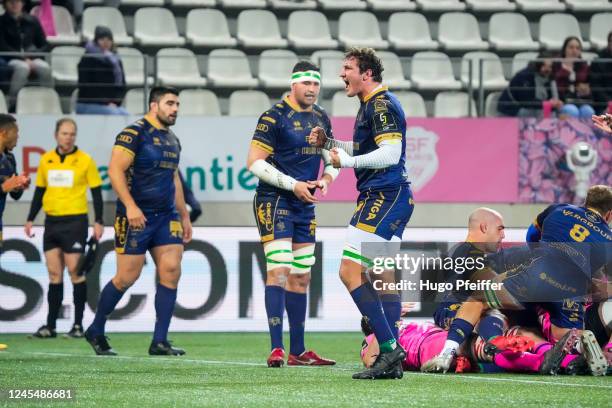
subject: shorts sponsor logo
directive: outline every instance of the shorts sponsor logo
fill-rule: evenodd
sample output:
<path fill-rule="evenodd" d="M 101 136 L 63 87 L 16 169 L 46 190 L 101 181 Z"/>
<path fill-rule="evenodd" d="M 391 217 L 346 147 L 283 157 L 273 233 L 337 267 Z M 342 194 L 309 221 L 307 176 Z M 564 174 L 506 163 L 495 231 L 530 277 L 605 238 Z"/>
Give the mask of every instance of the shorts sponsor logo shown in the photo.
<path fill-rule="evenodd" d="M 381 192 L 379 192 L 379 196 L 374 202 L 374 203 L 371 208 L 366 219 L 367 222 L 376 218 L 383 204 L 384 204 L 385 198 L 384 194 Z"/>

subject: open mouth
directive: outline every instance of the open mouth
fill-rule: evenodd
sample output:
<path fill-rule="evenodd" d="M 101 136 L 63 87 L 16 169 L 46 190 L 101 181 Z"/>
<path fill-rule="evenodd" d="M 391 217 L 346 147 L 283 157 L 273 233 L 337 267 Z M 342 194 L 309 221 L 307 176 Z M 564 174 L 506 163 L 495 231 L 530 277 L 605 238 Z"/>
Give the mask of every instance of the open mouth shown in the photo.
<path fill-rule="evenodd" d="M 343 80 L 345 84 L 345 90 L 348 90 L 349 86 L 349 81 L 345 79 Z"/>

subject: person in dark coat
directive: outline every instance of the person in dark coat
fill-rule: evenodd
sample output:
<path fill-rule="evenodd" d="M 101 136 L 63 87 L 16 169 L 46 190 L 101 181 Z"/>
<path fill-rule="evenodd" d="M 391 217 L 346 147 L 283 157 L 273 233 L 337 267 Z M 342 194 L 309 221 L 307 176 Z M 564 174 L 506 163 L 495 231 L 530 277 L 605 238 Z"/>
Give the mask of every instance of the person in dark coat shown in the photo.
<path fill-rule="evenodd" d="M 608 44 L 606 48 L 601 51 L 598 58 L 593 61 L 591 65 L 591 85 L 593 93 L 593 97 L 596 111 L 602 113 L 606 112 L 608 109 L 608 104 L 612 102 L 612 30 L 608 35 L 607 40 Z"/>

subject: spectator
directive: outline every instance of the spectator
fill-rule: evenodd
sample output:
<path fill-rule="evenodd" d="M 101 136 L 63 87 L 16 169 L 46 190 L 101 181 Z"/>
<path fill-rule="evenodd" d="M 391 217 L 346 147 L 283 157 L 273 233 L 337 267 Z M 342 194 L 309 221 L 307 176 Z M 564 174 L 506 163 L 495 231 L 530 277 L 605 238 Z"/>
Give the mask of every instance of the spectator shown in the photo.
<path fill-rule="evenodd" d="M 561 109 L 560 114 L 565 116 L 586 118 L 590 119 L 595 112 L 591 105 L 592 101 L 592 97 L 589 79 L 589 67 L 587 62 L 581 59 L 582 45 L 580 41 L 577 37 L 571 36 L 564 41 L 561 53 L 561 60 L 557 62 L 553 65 L 553 77 L 555 80 L 558 88 L 560 99 L 565 103 Z"/>
<path fill-rule="evenodd" d="M 592 62 L 591 67 L 591 81 L 595 106 L 597 111 L 603 113 L 607 110 L 609 105 L 612 101 L 612 30 L 608 35 L 607 41 L 608 43 L 607 47 L 599 53 L 599 58 Z"/>
<path fill-rule="evenodd" d="M 0 58 L 0 88 L 3 92 L 7 92 L 8 90 L 8 86 L 10 83 L 11 74 L 12 70 L 5 58 L 1 57 Z"/>
<path fill-rule="evenodd" d="M 96 26 L 94 34 L 94 40 L 86 44 L 86 51 L 78 65 L 78 84 L 79 94 L 76 112 L 82 114 L 128 115 L 127 110 L 120 106 L 126 91 L 125 78 L 122 63 L 119 57 L 114 51 L 113 36 L 111 30 L 103 26 Z"/>
<path fill-rule="evenodd" d="M 49 47 L 40 23 L 36 17 L 23 13 L 23 0 L 3 0 L 3 5 L 6 11 L 0 18 L 0 51 L 15 53 L 15 56 L 5 57 L 13 71 L 9 91 L 9 98 L 14 99 L 21 88 L 25 85 L 32 74 L 38 78 L 42 86 L 53 87 L 51 71 L 48 63 L 42 59 L 31 55 L 31 53 L 47 52 Z"/>
<path fill-rule="evenodd" d="M 559 109 L 564 105 L 559 99 L 555 81 L 551 77 L 553 64 L 551 55 L 547 53 L 541 53 L 536 61 L 532 61 L 527 67 L 520 71 L 512 78 L 508 87 L 503 92 L 498 102 L 498 111 L 504 115 L 525 117 L 540 116 L 545 102 L 550 103 L 551 108 Z"/>

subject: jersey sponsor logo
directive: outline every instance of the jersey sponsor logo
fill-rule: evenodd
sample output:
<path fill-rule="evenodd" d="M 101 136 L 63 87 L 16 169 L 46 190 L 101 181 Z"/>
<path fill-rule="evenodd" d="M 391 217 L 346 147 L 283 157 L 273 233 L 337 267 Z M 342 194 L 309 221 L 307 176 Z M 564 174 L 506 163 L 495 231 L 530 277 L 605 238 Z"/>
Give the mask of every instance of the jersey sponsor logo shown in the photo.
<path fill-rule="evenodd" d="M 586 218 L 593 223 L 596 224 L 600 223 L 601 221 L 597 214 L 590 210 L 587 210 L 585 214 Z"/>
<path fill-rule="evenodd" d="M 388 112 L 382 112 L 380 113 L 375 113 L 373 119 L 375 132 L 379 133 L 380 132 L 393 131 L 393 130 L 397 131 L 399 128 L 397 124 L 393 115 Z"/>
<path fill-rule="evenodd" d="M 321 148 L 315 147 L 302 147 L 301 150 L 301 154 L 306 155 L 320 155 L 321 153 Z"/>
<path fill-rule="evenodd" d="M 301 122 L 296 120 L 296 121 L 293 122 L 294 130 L 295 131 L 302 131 L 303 129 Z"/>
<path fill-rule="evenodd" d="M 276 227 L 275 227 L 277 231 L 281 232 L 285 231 L 286 227 L 285 223 L 283 221 L 279 221 L 276 223 Z"/>
<path fill-rule="evenodd" d="M 268 125 L 264 124 L 265 123 L 260 123 L 256 125 L 256 130 L 264 133 L 268 132 L 269 128 Z"/>
<path fill-rule="evenodd" d="M 439 161 L 436 149 L 436 145 L 439 139 L 438 135 L 421 127 L 411 127 L 406 133 L 406 169 L 414 190 L 418 191 L 426 185 L 433 177 L 437 173 L 439 166 Z"/>
<path fill-rule="evenodd" d="M 379 196 L 374 202 L 370 210 L 366 219 L 366 221 L 369 221 L 375 219 L 380 211 L 385 200 L 385 195 L 381 192 L 379 192 Z"/>
<path fill-rule="evenodd" d="M 120 134 L 117 139 L 120 142 L 131 144 L 133 141 L 133 137 L 129 135 L 125 134 Z"/>
<path fill-rule="evenodd" d="M 158 137 L 153 137 L 152 140 L 154 145 L 160 145 L 162 144 L 160 138 Z"/>
<path fill-rule="evenodd" d="M 68 188 L 72 188 L 74 184 L 74 170 L 48 170 L 47 175 L 47 184 L 49 187 Z"/>

